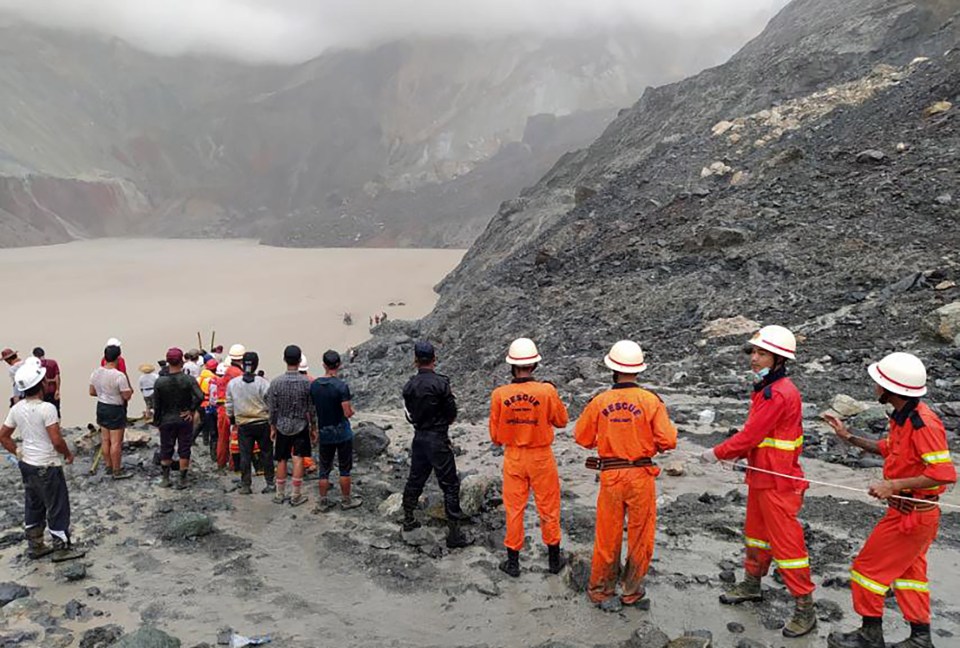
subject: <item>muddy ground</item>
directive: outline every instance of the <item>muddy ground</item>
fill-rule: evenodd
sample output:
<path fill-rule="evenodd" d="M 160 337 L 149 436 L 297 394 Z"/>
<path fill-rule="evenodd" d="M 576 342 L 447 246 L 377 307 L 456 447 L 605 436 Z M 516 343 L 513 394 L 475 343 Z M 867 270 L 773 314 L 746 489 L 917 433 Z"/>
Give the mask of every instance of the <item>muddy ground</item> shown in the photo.
<path fill-rule="evenodd" d="M 792 602 L 774 577 L 768 578 L 765 602 L 733 609 L 720 606 L 716 595 L 741 572 L 741 531 L 745 500 L 742 474 L 694 462 L 703 445 L 724 435 L 725 425 L 682 424 L 680 447 L 660 464 L 680 463 L 684 474 L 659 478 L 659 528 L 656 554 L 648 583 L 649 607 L 608 615 L 588 605 L 583 590 L 592 543 L 596 476 L 581 466 L 587 453 L 573 445 L 569 430 L 559 433 L 556 448 L 563 484 L 564 548 L 570 552 L 571 567 L 559 576 L 549 575 L 532 502 L 527 515 L 528 549 L 521 554 L 522 576 L 515 581 L 501 573 L 503 514 L 499 499 L 499 459 L 481 426 L 457 425 L 452 434 L 464 483 L 464 506 L 479 513 L 468 531 L 476 541 L 471 548 L 451 552 L 444 547 L 439 493 L 431 483 L 422 505 L 423 532 L 401 535 L 394 506 L 406 474 L 410 429 L 393 412 L 361 416 L 388 429 L 391 445 L 380 457 L 359 461 L 354 476 L 365 505 L 359 510 L 312 514 L 316 482 L 306 482 L 311 502 L 299 508 L 273 504 L 255 479 L 253 496 L 238 495 L 234 475 L 217 476 L 206 456 L 197 459 L 194 485 L 185 492 L 158 488 L 159 468 L 152 463 L 155 441 L 125 454 L 135 478 L 120 483 L 87 474 L 93 456 L 84 453 L 68 471 L 76 541 L 88 550 L 81 569 L 26 559 L 21 529 L 22 495 L 17 469 L 2 461 L 0 480 L 5 496 L 0 507 L 0 581 L 22 584 L 30 593 L 0 608 L 0 645 L 105 647 L 121 633 L 152 625 L 190 646 L 215 645 L 227 626 L 242 635 L 270 634 L 276 646 L 622 646 L 644 622 L 658 626 L 672 638 L 694 630 L 710 630 L 714 646 L 823 646 L 829 630 L 855 625 L 846 577 L 850 560 L 883 510 L 863 495 L 813 486 L 804 507 L 821 621 L 815 636 L 785 641 L 779 633 Z M 946 515 L 930 561 L 937 646 L 960 646 L 960 513 Z M 865 486 L 879 471 L 804 459 L 809 477 L 854 486 Z M 887 624 L 888 640 L 905 636 L 907 630 L 891 599 Z M 706 405 L 688 397 L 667 398 L 679 413 Z M 184 511 L 206 515 L 214 526 L 208 534 L 203 518 L 184 520 Z M 177 531 L 202 536 L 174 539 Z"/>

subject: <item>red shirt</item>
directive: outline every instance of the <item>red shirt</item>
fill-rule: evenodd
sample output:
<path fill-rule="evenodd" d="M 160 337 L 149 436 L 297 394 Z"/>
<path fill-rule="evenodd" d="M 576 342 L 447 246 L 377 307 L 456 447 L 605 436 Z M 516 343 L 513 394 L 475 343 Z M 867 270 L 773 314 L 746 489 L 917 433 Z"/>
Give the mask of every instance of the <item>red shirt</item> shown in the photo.
<path fill-rule="evenodd" d="M 122 373 L 126 375 L 127 372 L 124 357 L 120 356 L 117 361 L 116 365 L 118 370 Z M 106 362 L 105 358 L 101 358 L 101 366 L 105 366 Z"/>
<path fill-rule="evenodd" d="M 731 460 L 746 457 L 750 466 L 783 474 L 803 478 L 804 474 L 799 462 L 803 444 L 802 413 L 802 403 L 800 393 L 790 379 L 784 376 L 755 388 L 748 417 L 742 429 L 732 437 L 714 448 L 714 453 L 720 460 Z M 805 490 L 808 485 L 805 481 L 783 478 L 756 471 L 747 470 L 746 483 L 752 488 L 784 491 Z"/>
<path fill-rule="evenodd" d="M 902 479 L 923 476 L 942 482 L 955 483 L 958 477 L 949 452 L 944 427 L 938 416 L 924 403 L 915 400 L 909 402 L 901 411 L 895 412 L 891 418 L 889 436 L 879 442 L 880 453 L 885 459 L 883 472 L 885 480 Z M 939 495 L 947 489 L 944 485 L 916 490 L 915 495 Z"/>
<path fill-rule="evenodd" d="M 46 374 L 44 380 L 44 393 L 47 395 L 53 395 L 57 392 L 56 379 L 60 375 L 60 371 L 57 361 L 50 359 L 44 358 L 40 360 L 41 366 L 46 369 Z"/>
<path fill-rule="evenodd" d="M 225 375 L 217 378 L 217 405 L 225 405 L 226 401 L 227 386 L 232 379 L 243 375 L 243 370 L 233 364 L 227 367 Z"/>

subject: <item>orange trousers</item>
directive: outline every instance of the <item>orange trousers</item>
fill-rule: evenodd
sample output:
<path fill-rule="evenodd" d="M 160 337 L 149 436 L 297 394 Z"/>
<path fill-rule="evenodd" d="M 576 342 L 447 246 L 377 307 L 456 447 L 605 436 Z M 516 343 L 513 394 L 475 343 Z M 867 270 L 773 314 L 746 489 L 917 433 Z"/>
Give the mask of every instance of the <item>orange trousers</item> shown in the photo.
<path fill-rule="evenodd" d="M 561 542 L 560 511 L 561 496 L 558 469 L 551 446 L 531 448 L 525 447 L 507 446 L 504 453 L 503 476 L 503 501 L 506 514 L 506 532 L 504 544 L 508 549 L 520 551 L 524 544 L 524 515 L 532 487 L 539 517 L 543 542 L 548 545 L 557 545 Z"/>
<path fill-rule="evenodd" d="M 217 442 L 216 453 L 217 465 L 221 468 L 226 467 L 230 459 L 229 449 L 231 429 L 230 421 L 224 405 L 219 405 L 217 409 L 217 429 Z"/>
<path fill-rule="evenodd" d="M 653 555 L 656 526 L 656 494 L 655 477 L 643 469 L 604 470 L 600 475 L 600 489 L 597 501 L 594 550 L 588 596 L 594 602 L 598 603 L 615 596 L 618 580 L 622 588 L 621 600 L 626 604 L 635 603 L 644 596 L 643 580 L 646 575 Z M 627 521 L 627 554 L 625 566 L 621 569 L 621 552 L 625 517 Z"/>
<path fill-rule="evenodd" d="M 904 514 L 891 508 L 876 526 L 853 563 L 851 574 L 851 587 L 854 609 L 862 616 L 879 617 L 883 615 L 885 594 L 892 588 L 904 618 L 910 623 L 929 624 L 931 619 L 929 584 L 927 580 L 927 552 L 938 532 L 940 516 L 939 508 L 929 511 Z"/>
<path fill-rule="evenodd" d="M 810 594 L 815 588 L 812 582 L 803 529 L 796 517 L 803 504 L 803 492 L 750 488 L 748 492 L 747 510 L 744 534 L 746 547 L 745 572 L 760 579 L 768 573 L 771 562 L 775 562 L 785 585 L 794 597 Z"/>

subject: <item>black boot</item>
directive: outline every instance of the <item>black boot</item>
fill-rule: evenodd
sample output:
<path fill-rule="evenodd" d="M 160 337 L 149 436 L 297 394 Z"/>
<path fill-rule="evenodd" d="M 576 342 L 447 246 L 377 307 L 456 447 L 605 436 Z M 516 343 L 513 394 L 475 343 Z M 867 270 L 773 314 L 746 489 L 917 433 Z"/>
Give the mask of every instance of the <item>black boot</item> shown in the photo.
<path fill-rule="evenodd" d="M 408 509 L 404 508 L 404 516 L 402 524 L 402 531 L 412 531 L 421 527 L 420 522 L 415 518 L 413 509 Z"/>
<path fill-rule="evenodd" d="M 555 545 L 548 545 L 548 571 L 553 574 L 558 574 L 566 564 L 566 561 L 561 552 L 559 543 Z"/>
<path fill-rule="evenodd" d="M 833 632 L 828 637 L 827 644 L 829 648 L 885 648 L 881 617 L 864 617 L 861 628 L 855 631 L 846 633 Z"/>
<path fill-rule="evenodd" d="M 44 539 L 44 526 L 34 526 L 25 530 L 25 535 L 28 542 L 28 557 L 31 559 L 39 559 L 53 552 L 55 549 L 45 544 Z"/>
<path fill-rule="evenodd" d="M 52 562 L 63 562 L 81 558 L 85 556 L 85 551 L 78 550 L 73 548 L 69 541 L 65 542 L 55 534 L 53 537 L 53 546 L 54 550 L 51 557 Z"/>
<path fill-rule="evenodd" d="M 889 645 L 888 648 L 934 648 L 929 624 L 919 624 L 911 623 L 911 633 L 910 637 L 902 641 Z"/>
<path fill-rule="evenodd" d="M 507 552 L 507 559 L 499 564 L 499 569 L 511 577 L 516 578 L 520 576 L 519 555 L 519 551 L 508 549 Z"/>
<path fill-rule="evenodd" d="M 179 479 L 176 488 L 179 490 L 185 490 L 188 486 L 188 470 L 183 469 L 179 471 Z"/>
<path fill-rule="evenodd" d="M 448 524 L 448 534 L 446 538 L 446 544 L 447 548 L 452 549 L 463 548 L 468 546 L 472 543 L 462 531 L 458 521 L 450 521 Z"/>
<path fill-rule="evenodd" d="M 166 488 L 170 488 L 172 485 L 170 478 L 171 471 L 171 467 L 168 465 L 164 465 L 160 468 L 162 472 L 160 486 Z"/>

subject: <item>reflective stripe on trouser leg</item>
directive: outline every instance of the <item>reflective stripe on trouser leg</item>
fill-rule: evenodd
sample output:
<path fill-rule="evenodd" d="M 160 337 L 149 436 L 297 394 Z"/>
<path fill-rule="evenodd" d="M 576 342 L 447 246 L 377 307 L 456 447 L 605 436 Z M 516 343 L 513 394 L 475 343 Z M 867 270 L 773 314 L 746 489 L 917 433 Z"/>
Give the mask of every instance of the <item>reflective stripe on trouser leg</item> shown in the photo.
<path fill-rule="evenodd" d="M 746 550 L 744 565 L 746 573 L 757 578 L 761 578 L 767 574 L 772 558 L 771 548 L 769 542 L 769 537 L 760 503 L 760 491 L 752 488 L 748 490 L 746 517 L 744 531 Z"/>
<path fill-rule="evenodd" d="M 803 529 L 797 518 L 803 502 L 802 492 L 770 490 L 758 491 L 758 500 L 770 542 L 773 556 L 785 585 L 794 597 L 804 596 L 813 592 L 815 588 L 810 575 L 810 568 Z"/>
<path fill-rule="evenodd" d="M 927 561 L 925 553 L 917 558 L 899 578 L 893 581 L 892 586 L 900 609 L 904 617 L 908 622 L 916 624 L 929 624 L 931 619 L 929 583 L 927 581 Z"/>
<path fill-rule="evenodd" d="M 622 598 L 625 603 L 630 604 L 640 599 L 643 592 L 643 583 L 653 556 L 656 528 L 656 489 L 654 477 L 641 470 L 635 470 L 629 476 L 629 484 L 626 490 L 625 501 L 628 520 L 627 533 L 628 544 L 625 565 L 621 577 Z"/>
<path fill-rule="evenodd" d="M 627 470 L 601 472 L 601 483 L 596 506 L 595 538 L 588 595 L 591 600 L 598 603 L 615 596 L 620 570 L 620 558 L 623 539 L 623 529 L 625 509 L 623 480 L 619 477 Z"/>
<path fill-rule="evenodd" d="M 926 582 L 926 566 L 925 555 L 936 534 L 939 520 L 939 510 L 909 514 L 917 517 L 909 532 L 901 531 L 904 515 L 893 509 L 888 509 L 887 513 L 874 529 L 854 561 L 851 571 L 851 590 L 855 611 L 862 616 L 882 616 L 884 609 L 884 597 L 891 585 L 897 580 Z M 895 590 L 900 607 L 908 620 L 917 623 L 928 623 L 930 618 L 929 595 L 904 588 Z"/>

